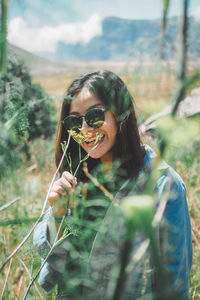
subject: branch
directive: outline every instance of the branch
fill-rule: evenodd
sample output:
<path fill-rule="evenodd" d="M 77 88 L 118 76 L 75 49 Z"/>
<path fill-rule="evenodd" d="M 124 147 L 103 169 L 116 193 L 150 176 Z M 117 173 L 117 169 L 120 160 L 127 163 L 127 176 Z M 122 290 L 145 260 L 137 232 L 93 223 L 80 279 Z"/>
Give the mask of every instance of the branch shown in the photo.
<path fill-rule="evenodd" d="M 17 201 L 20 200 L 20 197 L 18 197 L 12 200 L 6 204 L 0 207 L 0 211 L 2 211 L 7 208 L 13 204 Z"/>
<path fill-rule="evenodd" d="M 63 242 L 66 238 L 72 234 L 73 233 L 69 233 L 65 235 L 59 240 L 58 241 L 58 237 L 59 235 L 66 216 L 64 215 L 63 217 L 57 233 L 53 244 L 45 259 L 41 265 L 35 276 L 33 278 L 29 284 L 29 285 L 24 296 L 22 300 L 25 300 L 27 297 L 31 287 L 37 278 L 44 265 L 51 254 L 55 248 L 57 246 Z"/>
<path fill-rule="evenodd" d="M 164 58 L 164 53 L 163 51 L 164 47 L 164 43 L 166 32 L 167 20 L 167 16 L 169 8 L 170 0 L 163 0 L 163 12 L 162 25 L 161 29 L 162 27 L 162 34 L 160 48 L 160 52 L 161 58 Z"/>
<path fill-rule="evenodd" d="M 7 56 L 7 0 L 1 0 L 1 20 L 0 37 L 0 72 L 3 76 L 6 72 Z"/>
<path fill-rule="evenodd" d="M 30 217 L 26 217 L 22 218 L 14 219 L 9 219 L 4 221 L 0 221 L 0 226 L 5 227 L 11 225 L 15 225 L 28 224 L 34 222 L 36 222 L 38 219 L 38 217 L 28 218 Z"/>
<path fill-rule="evenodd" d="M 31 275 L 28 269 L 23 260 L 19 257 L 18 258 L 23 266 L 28 275 L 28 276 L 31 281 Z M 43 298 L 36 284 L 34 283 L 35 288 L 40 298 L 40 299 L 44 299 Z"/>
<path fill-rule="evenodd" d="M 172 111 L 172 115 L 175 116 L 176 113 L 180 102 L 184 99 L 185 93 L 185 84 L 184 84 L 186 76 L 186 72 L 187 52 L 187 48 L 186 44 L 187 40 L 187 16 L 188 4 L 188 0 L 184 0 L 183 8 L 183 12 L 181 18 L 180 30 L 180 34 L 179 39 L 180 39 L 179 48 L 178 62 L 177 73 L 177 78 L 180 83 L 180 87 L 177 92 L 175 96 L 174 103 Z"/>
<path fill-rule="evenodd" d="M 46 207 L 48 202 L 48 198 L 54 182 L 58 173 L 64 158 L 68 148 L 71 136 L 69 134 L 68 138 L 67 145 L 64 152 L 62 156 L 58 167 L 55 173 L 54 174 L 50 185 L 45 199 L 40 217 L 38 219 L 34 225 L 25 237 L 21 242 L 10 255 L 11 256 L 7 257 L 0 268 L 0 273 L 4 268 L 5 266 L 9 261 L 19 250 L 28 239 L 33 232 L 35 228 L 42 218 L 44 216 Z"/>
<path fill-rule="evenodd" d="M 112 201 L 114 200 L 114 198 L 112 194 L 102 185 L 101 185 L 95 177 L 90 174 L 87 167 L 87 163 L 84 163 L 83 166 L 83 171 L 88 178 L 93 182 L 95 186 L 99 188 L 104 194 L 106 196 Z"/>
<path fill-rule="evenodd" d="M 8 279 L 9 274 L 10 272 L 12 261 L 12 259 L 10 262 L 6 276 L 6 277 L 3 289 L 1 296 L 1 299 L 0 300 L 3 300 L 3 296 L 6 286 Z"/>

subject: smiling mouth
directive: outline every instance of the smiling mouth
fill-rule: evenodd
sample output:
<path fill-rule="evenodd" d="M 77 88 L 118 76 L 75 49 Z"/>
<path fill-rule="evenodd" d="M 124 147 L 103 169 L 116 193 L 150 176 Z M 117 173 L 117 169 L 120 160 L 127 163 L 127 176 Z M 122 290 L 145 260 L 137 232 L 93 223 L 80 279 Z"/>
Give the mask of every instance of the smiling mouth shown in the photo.
<path fill-rule="evenodd" d="M 96 144 L 103 140 L 103 138 L 106 136 L 102 134 L 103 135 L 99 136 L 98 140 L 96 137 L 91 138 L 84 142 L 88 145 L 91 145 Z"/>

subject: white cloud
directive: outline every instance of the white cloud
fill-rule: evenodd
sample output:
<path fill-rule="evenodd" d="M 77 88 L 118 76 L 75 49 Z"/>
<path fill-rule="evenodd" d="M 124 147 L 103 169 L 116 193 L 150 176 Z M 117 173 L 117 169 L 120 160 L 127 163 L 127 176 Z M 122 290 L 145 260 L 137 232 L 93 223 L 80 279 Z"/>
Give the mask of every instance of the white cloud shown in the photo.
<path fill-rule="evenodd" d="M 14 18 L 9 22 L 8 27 L 8 41 L 13 44 L 17 46 L 32 52 L 45 52 L 43 51 L 54 53 L 56 49 L 58 42 L 62 42 L 70 44 L 74 44 L 78 42 L 86 43 L 90 41 L 93 37 L 102 34 L 101 18 L 97 15 L 92 15 L 87 22 L 82 22 L 66 23 L 56 26 L 46 26 L 39 28 L 35 28 L 31 27 L 24 21 L 22 17 L 18 17 Z"/>
<path fill-rule="evenodd" d="M 191 11 L 191 16 L 193 16 L 196 20 L 200 21 L 200 5 L 198 6 Z"/>

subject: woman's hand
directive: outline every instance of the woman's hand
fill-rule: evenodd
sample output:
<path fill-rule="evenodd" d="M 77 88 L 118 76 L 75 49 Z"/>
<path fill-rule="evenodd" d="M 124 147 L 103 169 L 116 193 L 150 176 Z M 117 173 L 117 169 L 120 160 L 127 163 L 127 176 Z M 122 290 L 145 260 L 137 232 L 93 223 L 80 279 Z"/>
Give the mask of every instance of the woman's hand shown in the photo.
<path fill-rule="evenodd" d="M 71 190 L 77 183 L 77 178 L 75 177 L 70 173 L 66 171 L 64 171 L 60 179 L 56 180 L 53 185 L 48 199 L 50 206 L 51 206 L 55 207 L 54 214 L 55 212 L 55 216 L 59 216 L 60 217 L 64 215 L 66 208 L 67 204 L 67 200 L 66 199 L 66 203 L 61 205 L 57 205 L 59 204 L 58 202 L 62 196 L 65 197 L 67 196 L 67 191 Z"/>

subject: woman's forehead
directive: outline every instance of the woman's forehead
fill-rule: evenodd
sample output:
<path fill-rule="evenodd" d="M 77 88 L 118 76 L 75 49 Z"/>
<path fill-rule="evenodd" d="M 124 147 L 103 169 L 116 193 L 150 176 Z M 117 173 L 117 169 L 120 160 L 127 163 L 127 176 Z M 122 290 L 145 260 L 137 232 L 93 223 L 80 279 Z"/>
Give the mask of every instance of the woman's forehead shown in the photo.
<path fill-rule="evenodd" d="M 87 88 L 85 86 L 74 98 L 70 105 L 70 113 L 74 112 L 82 114 L 87 111 L 90 107 L 99 104 L 103 104 L 103 102 Z"/>

